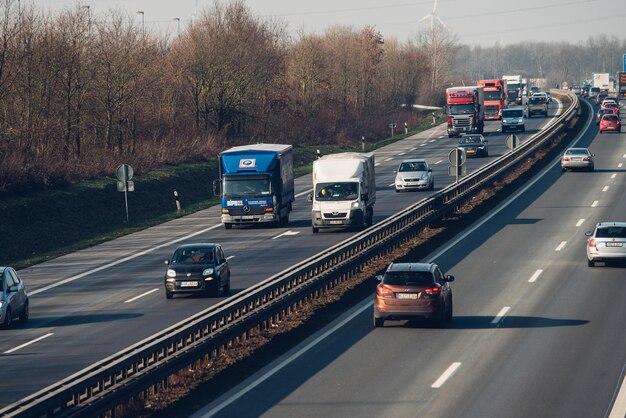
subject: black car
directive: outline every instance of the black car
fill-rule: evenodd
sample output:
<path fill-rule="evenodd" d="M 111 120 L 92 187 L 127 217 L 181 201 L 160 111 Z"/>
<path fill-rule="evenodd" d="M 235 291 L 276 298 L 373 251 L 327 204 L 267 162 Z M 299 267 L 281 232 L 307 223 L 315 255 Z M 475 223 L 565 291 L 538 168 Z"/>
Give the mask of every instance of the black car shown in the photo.
<path fill-rule="evenodd" d="M 461 137 L 457 146 L 458 149 L 464 150 L 467 157 L 482 156 L 488 156 L 488 141 L 480 134 L 465 134 L 461 136 Z"/>
<path fill-rule="evenodd" d="M 4 328 L 10 328 L 14 319 L 18 318 L 22 323 L 26 323 L 29 319 L 29 300 L 24 283 L 16 271 L 10 267 L 0 267 L 0 324 Z"/>
<path fill-rule="evenodd" d="M 222 293 L 227 294 L 230 290 L 230 272 L 228 263 L 220 245 L 212 243 L 199 243 L 197 244 L 188 244 L 178 247 L 169 261 L 164 262 L 169 266 L 164 279 L 167 300 L 171 299 L 174 294 L 185 294 L 193 293 L 210 294 L 217 297 Z"/>

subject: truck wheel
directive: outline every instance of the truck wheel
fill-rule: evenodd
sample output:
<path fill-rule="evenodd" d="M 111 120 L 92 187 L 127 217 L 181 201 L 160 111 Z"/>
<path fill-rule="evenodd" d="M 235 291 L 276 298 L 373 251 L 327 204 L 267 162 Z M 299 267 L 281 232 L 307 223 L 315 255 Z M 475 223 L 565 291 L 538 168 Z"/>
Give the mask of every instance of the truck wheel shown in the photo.
<path fill-rule="evenodd" d="M 317 234 L 319 232 L 319 228 L 315 227 L 312 227 L 312 232 L 313 234 Z"/>
<path fill-rule="evenodd" d="M 366 226 L 369 227 L 373 225 L 373 211 L 370 211 L 368 215 L 367 216 L 366 222 Z"/>
<path fill-rule="evenodd" d="M 282 219 L 281 217 L 280 224 L 285 225 L 285 226 L 289 224 L 289 213 L 287 213 Z"/>
<path fill-rule="evenodd" d="M 232 229 L 232 224 L 230 223 L 224 223 L 224 226 L 226 230 L 228 230 Z"/>
<path fill-rule="evenodd" d="M 452 134 L 448 134 L 448 138 L 452 138 L 454 136 Z"/>

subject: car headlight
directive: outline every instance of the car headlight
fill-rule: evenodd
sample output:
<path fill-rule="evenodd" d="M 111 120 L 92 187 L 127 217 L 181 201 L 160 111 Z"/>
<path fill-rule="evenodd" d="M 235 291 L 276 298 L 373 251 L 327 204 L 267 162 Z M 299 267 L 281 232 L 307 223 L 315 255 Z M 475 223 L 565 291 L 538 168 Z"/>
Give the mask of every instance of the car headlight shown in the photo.
<path fill-rule="evenodd" d="M 312 205 L 312 210 L 316 211 L 320 211 L 321 210 L 321 206 L 319 202 L 315 201 L 314 201 Z"/>
<path fill-rule="evenodd" d="M 508 120 L 504 119 L 503 120 L 502 119 L 503 123 L 508 123 Z"/>
<path fill-rule="evenodd" d="M 168 269 L 166 275 L 168 276 L 166 277 L 175 278 L 176 276 L 176 271 L 172 269 Z"/>
<path fill-rule="evenodd" d="M 358 201 L 354 202 L 353 202 L 351 206 L 353 208 L 359 208 L 360 206 Z"/>
<path fill-rule="evenodd" d="M 5 305 L 5 301 L 0 301 L 0 309 Z"/>
<path fill-rule="evenodd" d="M 483 145 L 478 146 L 479 149 L 485 149 L 485 146 Z"/>
<path fill-rule="evenodd" d="M 208 268 L 204 270 L 202 274 L 205 276 L 208 276 L 214 273 L 214 269 L 212 268 Z"/>

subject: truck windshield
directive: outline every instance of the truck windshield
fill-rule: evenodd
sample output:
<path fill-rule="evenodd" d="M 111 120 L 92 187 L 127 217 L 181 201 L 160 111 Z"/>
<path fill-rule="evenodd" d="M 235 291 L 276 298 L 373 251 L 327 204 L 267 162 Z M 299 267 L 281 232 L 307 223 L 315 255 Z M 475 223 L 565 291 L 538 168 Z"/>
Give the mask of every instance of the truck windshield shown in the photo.
<path fill-rule="evenodd" d="M 270 195 L 271 193 L 271 183 L 269 177 L 254 177 L 235 176 L 231 177 L 225 177 L 223 180 L 224 197 L 244 197 L 242 196 L 250 197 Z"/>
<path fill-rule="evenodd" d="M 495 91 L 493 92 L 485 92 L 484 95 L 485 96 L 484 99 L 487 100 L 501 100 L 501 92 L 499 91 Z"/>
<path fill-rule="evenodd" d="M 452 115 L 458 115 L 473 114 L 474 112 L 474 105 L 472 104 L 452 104 L 450 105 L 449 106 L 449 114 Z"/>
<path fill-rule="evenodd" d="M 354 200 L 358 198 L 358 183 L 354 182 L 343 182 L 341 183 L 320 183 L 316 185 L 315 194 L 316 200 L 321 201 L 335 201 Z"/>

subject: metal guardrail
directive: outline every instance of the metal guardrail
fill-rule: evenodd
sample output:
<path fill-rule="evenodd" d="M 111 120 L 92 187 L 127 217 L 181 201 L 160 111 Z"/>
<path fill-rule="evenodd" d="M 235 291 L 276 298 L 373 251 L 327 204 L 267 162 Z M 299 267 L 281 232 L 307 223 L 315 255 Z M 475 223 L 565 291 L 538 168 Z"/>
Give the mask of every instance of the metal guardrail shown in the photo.
<path fill-rule="evenodd" d="M 250 337 L 252 331 L 266 329 L 290 314 L 308 299 L 315 297 L 356 274 L 373 260 L 383 257 L 423 231 L 429 223 L 465 203 L 479 190 L 516 166 L 562 131 L 576 115 L 580 105 L 577 97 L 572 94 L 564 94 L 571 102 L 570 107 L 544 129 L 517 148 L 454 184 L 354 236 L 291 267 L 207 309 L 0 410 L 2 416 L 56 417 L 75 416 L 92 416 L 115 411 L 116 406 L 138 393 L 148 393 L 167 386 L 167 377 L 196 361 L 215 358 L 236 343 Z"/>

